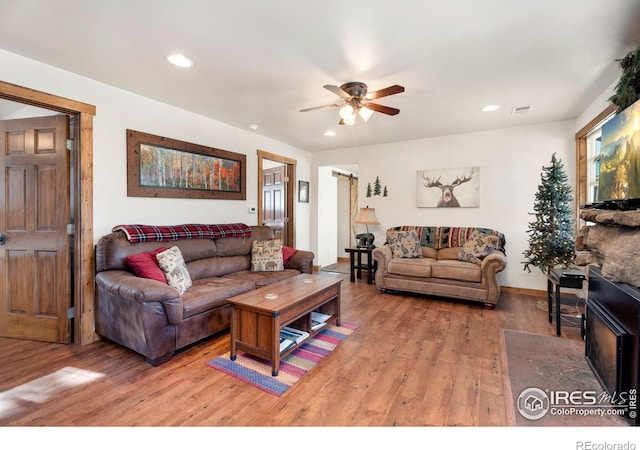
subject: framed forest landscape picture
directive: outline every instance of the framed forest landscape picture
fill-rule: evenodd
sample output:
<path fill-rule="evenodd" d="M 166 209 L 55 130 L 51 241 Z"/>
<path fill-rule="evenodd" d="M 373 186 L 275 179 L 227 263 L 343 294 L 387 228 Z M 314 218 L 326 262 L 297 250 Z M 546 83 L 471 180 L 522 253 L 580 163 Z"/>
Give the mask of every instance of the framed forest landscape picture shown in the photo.
<path fill-rule="evenodd" d="M 127 130 L 127 195 L 131 197 L 154 197 L 246 200 L 246 155 L 204 146 L 132 130 Z"/>

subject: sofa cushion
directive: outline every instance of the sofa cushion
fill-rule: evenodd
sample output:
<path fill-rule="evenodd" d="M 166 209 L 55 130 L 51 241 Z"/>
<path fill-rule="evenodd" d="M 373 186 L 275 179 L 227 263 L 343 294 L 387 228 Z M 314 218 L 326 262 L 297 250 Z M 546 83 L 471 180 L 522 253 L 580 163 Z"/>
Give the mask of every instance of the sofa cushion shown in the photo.
<path fill-rule="evenodd" d="M 230 297 L 244 293 L 255 289 L 255 283 L 250 280 L 233 279 L 225 277 L 212 277 L 194 281 L 192 286 L 189 289 L 181 298 L 183 305 L 183 320 L 190 317 L 229 303 Z"/>
<path fill-rule="evenodd" d="M 420 244 L 420 239 L 416 231 L 401 231 L 389 230 L 387 233 L 387 239 L 394 258 L 422 258 L 422 248 Z"/>
<path fill-rule="evenodd" d="M 436 261 L 435 259 L 429 258 L 392 258 L 387 265 L 387 272 L 397 275 L 424 277 L 431 277 L 431 263 Z"/>
<path fill-rule="evenodd" d="M 283 253 L 282 250 L 283 245 L 280 239 L 262 241 L 256 240 L 252 242 L 251 259 L 251 270 L 258 272 L 267 271 L 284 271 Z"/>
<path fill-rule="evenodd" d="M 126 256 L 127 262 L 137 277 L 147 278 L 160 281 L 166 284 L 167 282 L 165 275 L 162 269 L 159 267 L 156 255 L 166 250 L 166 247 L 161 247 L 154 250 Z"/>
<path fill-rule="evenodd" d="M 439 260 L 431 264 L 431 276 L 435 278 L 455 280 L 471 282 L 481 282 L 481 270 L 479 265 L 472 263 L 457 260 Z"/>
<path fill-rule="evenodd" d="M 444 248 L 437 250 L 437 259 L 440 260 L 459 260 L 458 256 L 459 256 L 460 247 L 455 247 L 453 248 Z"/>
<path fill-rule="evenodd" d="M 431 258 L 436 259 L 438 254 L 437 250 L 431 247 L 425 246 L 423 244 L 422 249 L 422 253 L 424 258 Z"/>
<path fill-rule="evenodd" d="M 166 250 L 157 254 L 156 256 L 159 265 L 165 274 L 167 282 L 170 286 L 177 290 L 180 295 L 184 294 L 188 288 L 193 284 L 180 250 L 176 245 Z"/>
<path fill-rule="evenodd" d="M 494 250 L 498 248 L 499 244 L 499 237 L 495 235 L 489 235 L 475 231 L 461 248 L 459 252 L 458 259 L 462 261 L 471 262 L 477 264 L 481 264 L 482 260 Z"/>
<path fill-rule="evenodd" d="M 300 274 L 300 270 L 290 269 L 283 269 L 285 270 L 276 272 L 270 271 L 266 271 L 258 272 L 247 270 L 235 272 L 225 275 L 226 278 L 251 281 L 255 283 L 256 288 L 262 287 L 286 279 Z"/>

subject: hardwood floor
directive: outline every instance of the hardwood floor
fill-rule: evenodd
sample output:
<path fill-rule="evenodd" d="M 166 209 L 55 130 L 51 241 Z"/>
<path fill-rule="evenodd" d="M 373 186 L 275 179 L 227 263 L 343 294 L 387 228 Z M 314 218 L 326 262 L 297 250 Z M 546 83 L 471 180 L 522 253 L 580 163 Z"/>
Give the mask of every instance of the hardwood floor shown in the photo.
<path fill-rule="evenodd" d="M 374 285 L 367 285 L 364 279 L 351 284 L 345 274 L 342 286 L 342 320 L 360 325 L 359 329 L 282 397 L 272 396 L 204 364 L 229 349 L 229 335 L 225 332 L 184 351 L 162 366 L 152 367 L 140 356 L 115 344 L 100 341 L 86 346 L 49 344 L 22 340 L 0 339 L 0 426 L 432 426 L 508 426 L 514 424 L 502 339 L 502 328 L 554 336 L 556 329 L 548 324 L 546 313 L 535 306 L 540 297 L 503 293 L 495 310 L 486 310 L 481 305 L 411 296 L 379 293 Z M 579 328 L 563 327 L 563 339 L 579 339 Z"/>

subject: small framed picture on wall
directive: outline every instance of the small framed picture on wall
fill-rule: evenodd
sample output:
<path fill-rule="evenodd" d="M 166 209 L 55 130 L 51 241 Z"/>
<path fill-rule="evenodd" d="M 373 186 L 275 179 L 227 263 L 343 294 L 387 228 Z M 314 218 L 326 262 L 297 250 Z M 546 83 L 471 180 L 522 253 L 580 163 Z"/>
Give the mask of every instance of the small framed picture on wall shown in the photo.
<path fill-rule="evenodd" d="M 304 203 L 308 203 L 309 201 L 309 182 L 305 181 L 298 181 L 298 202 Z"/>

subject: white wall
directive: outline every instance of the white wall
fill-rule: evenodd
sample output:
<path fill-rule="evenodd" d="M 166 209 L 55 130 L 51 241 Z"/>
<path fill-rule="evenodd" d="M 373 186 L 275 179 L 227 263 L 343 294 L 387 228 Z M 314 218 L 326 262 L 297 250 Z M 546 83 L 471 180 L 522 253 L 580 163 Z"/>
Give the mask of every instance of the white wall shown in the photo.
<path fill-rule="evenodd" d="M 506 235 L 508 264 L 506 270 L 500 274 L 501 284 L 505 286 L 542 290 L 546 289 L 546 277 L 537 269 L 529 273 L 523 270 L 523 253 L 528 247 L 527 230 L 543 166 L 549 166 L 553 152 L 562 160 L 571 184 L 575 179 L 575 121 L 563 121 L 465 134 L 316 153 L 312 154 L 312 172 L 322 165 L 359 163 L 359 206 L 373 206 L 382 225 L 368 227 L 376 236 L 376 245 L 384 243 L 386 228 L 400 225 L 447 226 L 478 226 L 492 228 L 502 232 Z M 425 169 L 453 168 L 480 165 L 480 208 L 416 208 L 416 171 Z M 312 250 L 326 247 L 331 238 L 327 226 L 311 227 Z M 365 197 L 367 183 L 374 181 L 377 175 L 388 188 L 389 197 L 374 196 L 370 198 Z M 318 193 L 321 203 L 324 192 L 320 189 L 312 189 Z"/>
<path fill-rule="evenodd" d="M 322 245 L 317 245 L 314 251 L 316 258 L 313 263 L 321 267 L 336 263 L 337 259 L 338 226 L 337 199 L 338 192 L 337 187 L 337 178 L 332 175 L 334 169 L 329 166 L 317 167 L 317 176 L 316 183 L 317 189 L 311 189 L 316 192 L 317 216 L 317 220 L 312 220 L 322 232 L 325 239 Z"/>
<path fill-rule="evenodd" d="M 304 180 L 310 179 L 310 153 L 265 137 L 117 88 L 5 51 L 0 49 L 0 80 L 97 106 L 97 113 L 94 122 L 94 241 L 111 230 L 113 226 L 121 223 L 174 224 L 191 222 L 212 223 L 242 222 L 256 225 L 257 215 L 248 212 L 248 207 L 257 207 L 257 149 L 297 160 L 297 177 Z M 132 129 L 247 155 L 247 201 L 186 199 L 143 198 L 127 197 L 126 160 L 126 129 Z M 303 249 L 310 249 L 310 205 L 296 202 L 296 247 Z"/>

